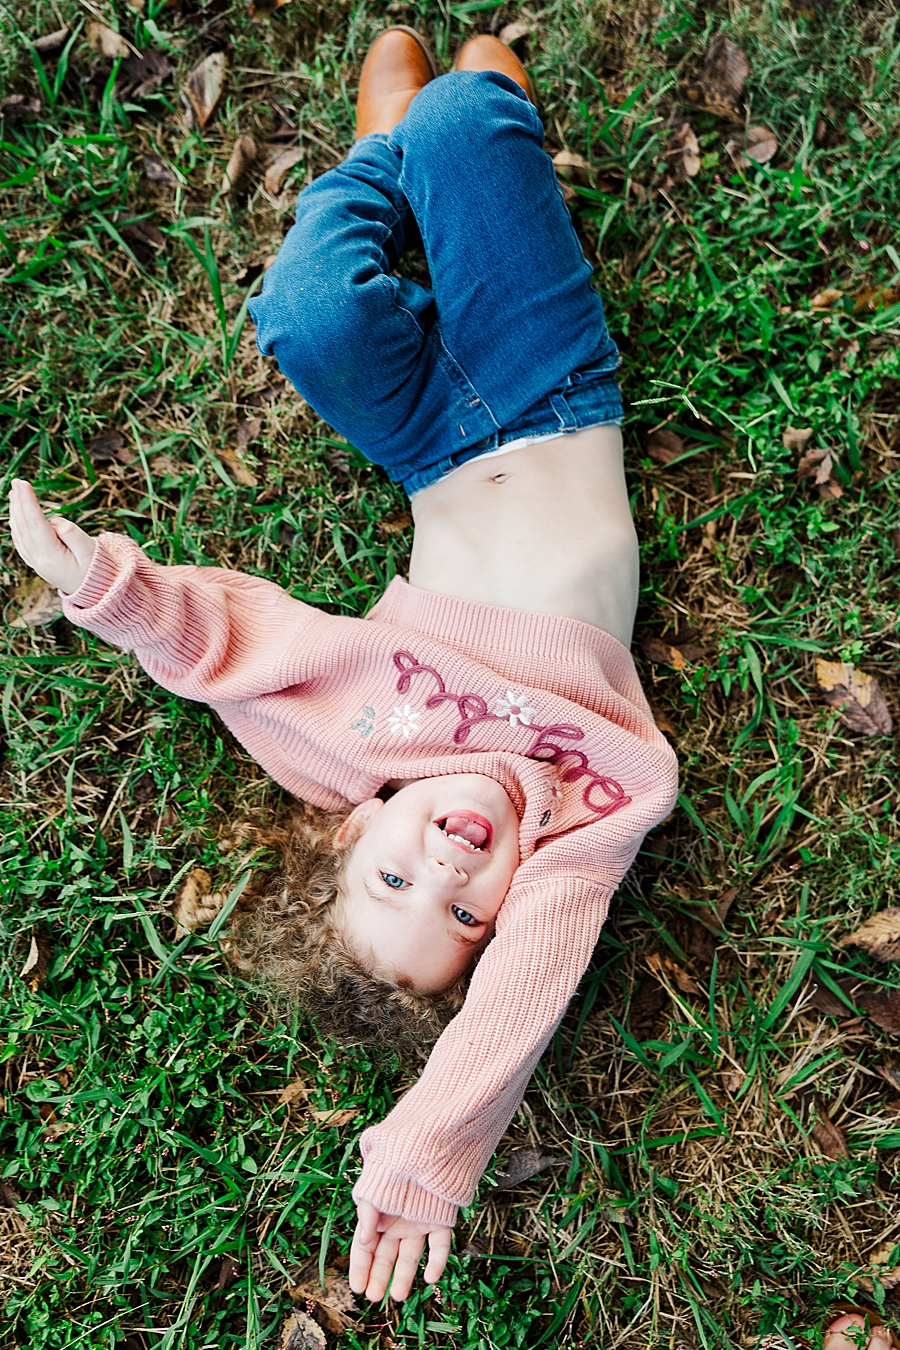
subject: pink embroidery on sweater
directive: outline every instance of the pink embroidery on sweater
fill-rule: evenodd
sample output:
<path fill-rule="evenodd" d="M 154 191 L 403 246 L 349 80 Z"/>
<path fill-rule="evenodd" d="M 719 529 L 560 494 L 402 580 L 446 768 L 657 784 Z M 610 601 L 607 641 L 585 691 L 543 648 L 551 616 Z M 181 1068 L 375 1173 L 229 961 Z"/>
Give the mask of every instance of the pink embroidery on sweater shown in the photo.
<path fill-rule="evenodd" d="M 599 820 L 628 805 L 632 800 L 617 781 L 592 769 L 585 754 L 568 746 L 557 744 L 557 740 L 581 740 L 584 736 L 582 728 L 566 724 L 540 726 L 531 722 L 528 729 L 537 734 L 525 753 L 526 757 L 562 766 L 567 759 L 573 762 L 561 772 L 561 782 L 574 782 L 584 778 L 589 779 L 581 797 L 585 805 Z M 456 705 L 460 720 L 453 733 L 453 743 L 462 745 L 475 725 L 487 722 L 501 722 L 510 726 L 510 717 L 490 712 L 485 699 L 475 693 L 455 694 L 448 691 L 442 678 L 434 668 L 419 663 L 411 653 L 399 649 L 393 655 L 393 661 L 400 674 L 396 685 L 398 694 L 407 693 L 414 675 L 427 674 L 433 678 L 438 690 L 427 699 L 425 706 L 428 711 L 450 701 Z M 595 790 L 604 794 L 606 800 L 594 800 Z"/>

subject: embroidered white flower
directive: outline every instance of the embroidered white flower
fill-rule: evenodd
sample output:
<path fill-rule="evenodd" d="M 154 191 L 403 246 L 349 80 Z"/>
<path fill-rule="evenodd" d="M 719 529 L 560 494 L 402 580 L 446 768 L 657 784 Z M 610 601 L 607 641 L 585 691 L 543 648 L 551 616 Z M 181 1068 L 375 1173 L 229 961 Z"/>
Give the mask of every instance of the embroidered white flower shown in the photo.
<path fill-rule="evenodd" d="M 419 730 L 419 724 L 421 713 L 412 709 L 408 703 L 401 706 L 395 705 L 392 715 L 388 717 L 388 723 L 394 736 L 408 739 Z"/>
<path fill-rule="evenodd" d="M 495 715 L 510 722 L 513 727 L 520 725 L 531 726 L 532 720 L 537 714 L 533 707 L 528 706 L 526 697 L 508 688 L 505 698 L 498 698 L 495 702 Z"/>

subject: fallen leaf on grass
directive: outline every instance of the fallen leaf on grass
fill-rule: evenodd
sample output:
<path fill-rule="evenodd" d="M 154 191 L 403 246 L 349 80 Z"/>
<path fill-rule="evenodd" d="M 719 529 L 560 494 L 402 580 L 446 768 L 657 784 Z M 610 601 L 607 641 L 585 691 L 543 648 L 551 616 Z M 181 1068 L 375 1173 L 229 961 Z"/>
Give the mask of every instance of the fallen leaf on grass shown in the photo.
<path fill-rule="evenodd" d="M 740 119 L 741 100 L 746 79 L 750 71 L 748 59 L 740 47 L 724 34 L 719 34 L 713 40 L 707 52 L 703 68 L 696 81 L 681 90 L 681 96 L 702 111 L 733 119 Z"/>
<path fill-rule="evenodd" d="M 703 992 L 697 982 L 675 961 L 670 957 L 655 952 L 646 956 L 646 964 L 658 978 L 670 980 L 681 993 L 699 995 Z"/>
<path fill-rule="evenodd" d="M 33 40 L 31 44 L 43 59 L 51 58 L 59 53 L 64 46 L 71 34 L 71 30 L 67 26 Z"/>
<path fill-rule="evenodd" d="M 152 267 L 158 254 L 166 245 L 166 236 L 150 221 L 145 219 L 123 226 L 121 230 L 122 237 L 126 241 L 138 262 L 142 267 Z"/>
<path fill-rule="evenodd" d="M 900 1071 L 884 1066 L 878 1066 L 878 1071 L 891 1086 L 900 1091 Z"/>
<path fill-rule="evenodd" d="M 182 101 L 186 110 L 186 118 L 190 130 L 203 130 L 209 121 L 223 92 L 226 67 L 226 58 L 223 52 L 215 52 L 203 59 L 189 76 L 182 91 Z"/>
<path fill-rule="evenodd" d="M 599 1217 L 608 1223 L 623 1225 L 629 1228 L 635 1228 L 635 1220 L 633 1215 L 630 1210 L 624 1208 L 604 1207 L 599 1210 Z"/>
<path fill-rule="evenodd" d="M 812 296 L 810 303 L 812 308 L 816 310 L 823 310 L 831 307 L 842 298 L 842 292 L 835 288 L 826 288 Z"/>
<path fill-rule="evenodd" d="M 406 511 L 398 511 L 378 522 L 377 527 L 383 538 L 402 534 L 413 526 L 413 519 L 410 513 Z"/>
<path fill-rule="evenodd" d="M 352 1314 L 358 1313 L 359 1309 L 346 1278 L 333 1271 L 326 1271 L 324 1289 L 319 1282 L 316 1273 L 307 1267 L 301 1274 L 297 1285 L 289 1288 L 289 1296 L 297 1302 L 310 1302 L 315 1304 L 317 1317 L 325 1324 L 325 1330 L 335 1335 L 342 1335 L 347 1329 L 356 1329 L 359 1324 Z"/>
<path fill-rule="evenodd" d="M 881 1269 L 874 1273 L 872 1277 L 861 1275 L 855 1276 L 855 1282 L 869 1293 L 874 1295 L 874 1287 L 876 1283 L 880 1285 L 885 1293 L 890 1293 L 900 1285 L 900 1267 L 895 1267 L 891 1269 Z M 897 1246 L 893 1242 L 892 1247 Z"/>
<path fill-rule="evenodd" d="M 116 430 L 109 430 L 92 439 L 86 446 L 86 451 L 92 463 L 96 466 L 111 462 L 116 462 L 126 466 L 135 462 L 137 457 L 127 445 L 124 435 Z"/>
<path fill-rule="evenodd" d="M 878 962 L 900 962 L 900 907 L 890 907 L 874 915 L 859 926 L 856 930 L 840 939 L 837 946 L 844 947 L 851 946 L 863 948 Z"/>
<path fill-rule="evenodd" d="M 545 1153 L 540 1147 L 527 1147 L 514 1150 L 501 1165 L 502 1170 L 495 1172 L 498 1189 L 511 1189 L 546 1170 L 562 1165 L 566 1159 Z"/>
<path fill-rule="evenodd" d="M 7 1207 L 14 1207 L 22 1202 L 22 1198 L 18 1192 L 5 1181 L 0 1181 L 0 1206 Z"/>
<path fill-rule="evenodd" d="M 674 159 L 675 180 L 682 182 L 697 175 L 701 167 L 700 148 L 696 135 L 688 122 L 684 122 L 673 132 L 667 156 Z"/>
<path fill-rule="evenodd" d="M 20 94 L 6 96 L 0 100 L 0 117 L 5 117 L 13 121 L 18 120 L 25 116 L 38 114 L 41 109 L 40 99 L 30 98 Z"/>
<path fill-rule="evenodd" d="M 646 635 L 639 638 L 639 646 L 646 659 L 655 664 L 668 664 L 678 671 L 685 666 L 685 657 L 678 648 L 657 637 Z"/>
<path fill-rule="evenodd" d="M 895 1236 L 872 1250 L 868 1256 L 869 1264 L 873 1266 L 886 1266 L 890 1260 L 898 1246 L 898 1239 Z"/>
<path fill-rule="evenodd" d="M 279 1350 L 327 1350 L 327 1341 L 322 1329 L 306 1312 L 296 1311 L 288 1317 L 283 1325 Z"/>
<path fill-rule="evenodd" d="M 812 477 L 820 492 L 820 496 L 838 499 L 844 494 L 840 484 L 832 479 L 834 460 L 833 452 L 827 449 L 813 448 L 804 453 L 798 464 L 797 471 L 798 478 L 802 480 Z"/>
<path fill-rule="evenodd" d="M 858 314 L 864 310 L 875 311 L 891 308 L 900 303 L 900 291 L 888 288 L 868 287 L 861 290 L 853 296 L 854 306 L 853 313 Z"/>
<path fill-rule="evenodd" d="M 288 0 L 250 0 L 249 11 L 249 16 L 254 23 L 261 23 L 267 16 L 288 3 Z"/>
<path fill-rule="evenodd" d="M 222 447 L 219 452 L 220 459 L 239 485 L 247 487 L 257 487 L 259 480 L 253 471 L 244 461 L 238 452 L 228 447 Z"/>
<path fill-rule="evenodd" d="M 223 176 L 222 187 L 223 192 L 236 191 L 240 188 L 253 166 L 257 156 L 257 150 L 256 143 L 250 135 L 242 135 L 236 141 L 229 159 Z"/>
<path fill-rule="evenodd" d="M 877 989 L 863 989 L 855 994 L 854 1001 L 879 1028 L 891 1034 L 900 1035 L 900 991 Z"/>
<path fill-rule="evenodd" d="M 529 26 L 521 22 L 513 22 L 504 26 L 500 31 L 498 35 L 501 42 L 505 45 L 510 46 L 529 34 L 530 31 Z"/>
<path fill-rule="evenodd" d="M 589 168 L 588 162 L 583 156 L 578 153 L 567 150 L 562 150 L 553 156 L 553 163 L 555 168 Z"/>
<path fill-rule="evenodd" d="M 679 457 L 684 453 L 684 441 L 678 434 L 666 427 L 661 427 L 650 433 L 646 442 L 646 452 L 655 461 L 662 464 L 668 464 Z"/>
<path fill-rule="evenodd" d="M 854 991 L 860 987 L 860 981 L 850 980 L 840 980 L 836 982 L 849 1003 L 843 1002 L 834 991 L 817 977 L 813 977 L 809 982 L 805 991 L 808 998 L 807 1006 L 827 1016 L 846 1018 L 854 1016 L 853 1008 L 849 1005 L 856 1005 Z"/>
<path fill-rule="evenodd" d="M 739 169 L 746 168 L 751 161 L 760 164 L 768 163 L 777 154 L 778 142 L 775 133 L 765 126 L 758 125 L 747 128 L 744 139 L 731 139 L 725 144 L 725 149 Z"/>
<path fill-rule="evenodd" d="M 50 945 L 40 933 L 33 933 L 30 940 L 29 950 L 19 976 L 32 992 L 36 991 L 45 980 L 50 957 L 53 953 Z"/>
<path fill-rule="evenodd" d="M 98 22 L 92 21 L 87 23 L 86 34 L 87 40 L 92 49 L 100 55 L 110 60 L 127 57 L 132 53 L 132 48 L 120 34 Z"/>
<path fill-rule="evenodd" d="M 18 606 L 17 617 L 10 622 L 10 627 L 20 629 L 39 627 L 54 622 L 62 613 L 62 603 L 58 591 L 39 577 L 33 576 L 21 584 L 14 593 L 13 600 Z"/>
<path fill-rule="evenodd" d="M 41 1138 L 47 1141 L 51 1141 L 80 1127 L 77 1122 L 71 1121 L 53 1121 L 44 1128 L 41 1132 Z"/>
<path fill-rule="evenodd" d="M 788 425 L 782 434 L 782 443 L 785 449 L 792 451 L 803 450 L 813 434 L 812 428 L 796 428 Z"/>
<path fill-rule="evenodd" d="M 840 712 L 840 719 L 854 734 L 869 737 L 892 734 L 892 718 L 882 691 L 876 679 L 857 670 L 845 662 L 829 662 L 818 658 L 816 664 L 816 677 L 826 703 Z"/>
<path fill-rule="evenodd" d="M 359 1114 L 359 1109 L 344 1108 L 338 1109 L 313 1110 L 309 1112 L 310 1117 L 319 1124 L 323 1124 L 338 1128 L 343 1126 Z"/>
<path fill-rule="evenodd" d="M 812 1131 L 812 1140 L 824 1155 L 833 1160 L 849 1156 L 849 1152 L 843 1131 L 835 1125 L 824 1111 L 820 1111 L 818 1119 Z"/>
<path fill-rule="evenodd" d="M 144 172 L 149 181 L 169 185 L 177 185 L 178 179 L 172 171 L 158 155 L 143 155 Z"/>
<path fill-rule="evenodd" d="M 290 1105 L 299 1098 L 308 1098 L 311 1094 L 312 1090 L 302 1078 L 298 1078 L 285 1086 L 281 1091 L 278 1097 L 278 1105 Z"/>
<path fill-rule="evenodd" d="M 744 1081 L 745 1077 L 745 1073 L 735 1070 L 720 1071 L 717 1075 L 724 1089 L 733 1095 L 739 1091 Z"/>
<path fill-rule="evenodd" d="M 655 1027 L 658 1017 L 669 1002 L 668 992 L 660 982 L 651 975 L 642 978 L 631 1000 L 629 1011 L 629 1022 L 632 1035 L 639 1041 L 649 1039 Z"/>
<path fill-rule="evenodd" d="M 144 98 L 153 92 L 168 78 L 173 74 L 173 69 L 163 52 L 150 48 L 130 52 L 120 67 L 120 76 L 129 88 L 129 98 Z"/>
<path fill-rule="evenodd" d="M 283 182 L 289 171 L 303 159 L 303 151 L 298 147 L 282 152 L 269 166 L 265 174 L 263 185 L 266 191 L 272 196 L 276 196 L 280 193 Z"/>

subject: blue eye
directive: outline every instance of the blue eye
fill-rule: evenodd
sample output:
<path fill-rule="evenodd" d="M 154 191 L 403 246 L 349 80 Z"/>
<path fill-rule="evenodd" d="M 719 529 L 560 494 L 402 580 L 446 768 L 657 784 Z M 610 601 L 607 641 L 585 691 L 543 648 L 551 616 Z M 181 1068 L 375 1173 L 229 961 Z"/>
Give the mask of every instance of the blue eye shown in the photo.
<path fill-rule="evenodd" d="M 409 884 L 403 879 L 394 874 L 386 873 L 381 873 L 381 878 L 390 889 L 400 890 L 406 888 Z"/>
<path fill-rule="evenodd" d="M 478 926 L 480 921 L 466 911 L 455 905 L 451 907 L 454 915 L 460 922 L 468 926 Z"/>

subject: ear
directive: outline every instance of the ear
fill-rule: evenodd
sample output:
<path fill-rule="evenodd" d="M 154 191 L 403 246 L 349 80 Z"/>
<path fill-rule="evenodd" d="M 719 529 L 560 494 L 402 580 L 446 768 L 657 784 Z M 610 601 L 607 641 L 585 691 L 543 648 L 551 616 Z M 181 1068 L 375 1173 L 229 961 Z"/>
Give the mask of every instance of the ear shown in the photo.
<path fill-rule="evenodd" d="M 339 851 L 352 847 L 365 831 L 371 821 L 380 809 L 384 806 L 384 802 L 377 798 L 371 798 L 354 807 L 350 814 L 337 830 L 333 838 L 334 848 Z"/>

